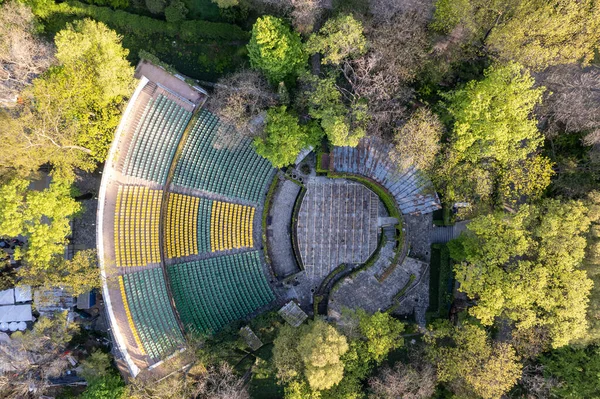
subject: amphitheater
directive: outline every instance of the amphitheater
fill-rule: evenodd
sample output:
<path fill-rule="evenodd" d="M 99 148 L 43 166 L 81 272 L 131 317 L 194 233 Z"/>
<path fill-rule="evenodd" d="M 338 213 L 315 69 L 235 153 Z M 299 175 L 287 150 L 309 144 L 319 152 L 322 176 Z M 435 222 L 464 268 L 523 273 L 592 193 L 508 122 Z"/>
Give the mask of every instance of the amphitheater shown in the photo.
<path fill-rule="evenodd" d="M 313 298 L 297 298 L 277 270 L 278 259 L 267 257 L 274 238 L 264 239 L 262 218 L 270 211 L 264 207 L 266 195 L 273 183 L 284 181 L 283 174 L 255 152 L 249 140 L 223 146 L 220 133 L 229 129 L 204 107 L 208 94 L 198 86 L 188 84 L 184 78 L 142 60 L 135 71 L 139 83 L 128 104 L 116 133 L 103 173 L 97 216 L 97 248 L 103 279 L 103 296 L 116 346 L 131 375 L 158 367 L 165 359 L 185 349 L 187 333 L 211 334 L 235 321 L 248 319 L 264 311 L 277 309 L 291 299 L 307 303 Z M 280 223 L 297 237 L 295 249 L 299 277 L 305 279 L 307 289 L 313 290 L 339 263 L 362 264 L 377 251 L 382 228 L 390 220 L 376 193 L 356 181 L 313 175 L 305 177 L 305 192 L 298 204 L 298 219 L 292 224 L 292 217 L 269 218 L 269 226 Z M 387 162 L 385 143 L 365 140 L 356 148 L 334 148 L 327 158 L 330 170 L 337 173 L 363 176 L 389 192 L 402 214 L 428 213 L 440 207 L 437 197 L 414 169 L 398 172 Z M 293 197 L 286 206 L 291 210 L 299 200 Z M 292 241 L 276 237 L 282 245 L 293 245 Z"/>

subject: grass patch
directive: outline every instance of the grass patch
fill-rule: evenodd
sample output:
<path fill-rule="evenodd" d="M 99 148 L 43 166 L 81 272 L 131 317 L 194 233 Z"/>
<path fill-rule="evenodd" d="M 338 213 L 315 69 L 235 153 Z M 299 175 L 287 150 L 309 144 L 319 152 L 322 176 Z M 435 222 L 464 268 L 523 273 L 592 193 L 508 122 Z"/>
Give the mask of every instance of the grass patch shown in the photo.
<path fill-rule="evenodd" d="M 433 318 L 445 318 L 450 308 L 452 300 L 453 283 L 454 283 L 453 265 L 450 256 L 449 250 L 446 244 L 433 244 L 431 250 L 430 273 L 429 302 L 428 317 Z"/>

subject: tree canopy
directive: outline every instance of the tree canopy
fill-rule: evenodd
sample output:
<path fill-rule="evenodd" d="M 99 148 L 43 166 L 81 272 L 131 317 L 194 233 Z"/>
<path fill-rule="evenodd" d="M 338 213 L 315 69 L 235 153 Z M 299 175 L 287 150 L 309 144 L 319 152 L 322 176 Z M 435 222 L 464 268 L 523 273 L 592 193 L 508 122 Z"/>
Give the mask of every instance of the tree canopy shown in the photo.
<path fill-rule="evenodd" d="M 427 348 L 429 356 L 437 366 L 437 373 L 439 380 L 443 382 L 454 383 L 454 388 L 460 396 L 472 397 L 473 393 L 477 396 L 486 399 L 499 398 L 506 393 L 515 385 L 521 374 L 522 367 L 513 347 L 507 343 L 492 341 L 484 329 L 474 324 L 467 324 L 456 327 L 445 324 L 441 324 L 424 336 L 429 345 Z"/>
<path fill-rule="evenodd" d="M 459 262 L 455 267 L 456 278 L 462 290 L 477 304 L 469 309 L 469 313 L 477 318 L 485 325 L 491 325 L 497 317 L 504 317 L 514 322 L 517 329 L 540 327 L 547 330 L 552 346 L 559 347 L 584 336 L 587 328 L 586 313 L 592 283 L 580 268 L 586 248 L 586 237 L 590 224 L 586 208 L 582 203 L 574 201 L 563 203 L 557 200 L 547 199 L 539 205 L 522 205 L 515 214 L 499 213 L 477 217 L 469 223 L 467 232 L 451 245 L 451 256 Z"/>
<path fill-rule="evenodd" d="M 300 37 L 296 32 L 291 31 L 282 19 L 267 15 L 268 16 L 259 17 L 253 26 L 251 39 L 247 47 L 251 66 L 262 71 L 273 84 L 282 81 L 287 77 L 297 75 L 304 69 L 307 61 L 307 57 L 303 49 Z"/>
<path fill-rule="evenodd" d="M 297 117 L 288 111 L 286 105 L 269 109 L 267 113 L 267 119 L 262 137 L 257 137 L 254 141 L 254 145 L 258 154 L 268 159 L 277 169 L 294 163 L 295 160 L 301 150 L 310 146 L 316 147 L 319 143 L 322 136 L 322 131 L 320 127 L 313 123 L 306 125 L 300 125 Z"/>
<path fill-rule="evenodd" d="M 441 162 L 437 172 L 447 201 L 488 200 L 494 194 L 499 194 L 505 199 L 513 199 L 520 196 L 535 196 L 540 194 L 550 181 L 551 170 L 549 161 L 537 154 L 543 139 L 532 116 L 533 109 L 540 102 L 544 88 L 533 88 L 534 82 L 529 73 L 518 64 L 513 62 L 503 66 L 493 66 L 486 70 L 484 79 L 480 81 L 471 81 L 463 88 L 444 95 L 447 112 L 452 126 L 446 151 L 440 155 Z M 515 181 L 538 183 L 531 185 L 514 185 Z M 518 172 L 524 176 L 515 176 Z"/>
<path fill-rule="evenodd" d="M 335 65 L 341 63 L 344 59 L 357 57 L 365 53 L 367 49 L 367 42 L 364 36 L 362 23 L 358 21 L 351 15 L 340 15 L 332 19 L 328 19 L 318 33 L 311 35 L 306 45 L 308 53 L 321 53 L 323 56 L 322 63 Z"/>
<path fill-rule="evenodd" d="M 274 342 L 273 355 L 279 378 L 285 381 L 301 377 L 305 378 L 312 390 L 317 391 L 330 388 L 342 380 L 344 373 L 344 365 L 340 358 L 348 351 L 348 344 L 346 338 L 333 327 L 322 320 L 316 320 L 306 325 L 296 328 L 287 325 L 281 328 L 280 332 Z"/>

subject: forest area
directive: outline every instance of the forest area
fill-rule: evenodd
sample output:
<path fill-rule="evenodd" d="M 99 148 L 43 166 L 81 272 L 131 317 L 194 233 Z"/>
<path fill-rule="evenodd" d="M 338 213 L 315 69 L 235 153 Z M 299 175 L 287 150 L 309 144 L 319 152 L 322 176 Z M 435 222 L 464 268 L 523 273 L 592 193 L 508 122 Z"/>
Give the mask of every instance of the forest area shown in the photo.
<path fill-rule="evenodd" d="M 446 224 L 469 219 L 467 231 L 447 245 L 448 254 L 459 293 L 453 300 L 453 313 L 433 316 L 424 330 L 384 313 L 347 312 L 338 326 L 317 318 L 294 330 L 272 312 L 249 322 L 269 346 L 249 355 L 237 335 L 237 323 L 212 337 L 190 337 L 193 366 L 185 372 L 159 381 L 139 379 L 124 382 L 107 353 L 95 351 L 82 364 L 88 387 L 81 392 L 62 391 L 55 397 L 108 398 L 312 399 L 471 398 L 596 398 L 600 390 L 600 0 L 88 0 L 4 0 L 0 2 L 0 237 L 23 237 L 27 243 L 15 250 L 16 269 L 5 259 L 0 267 L 0 290 L 19 284 L 37 287 L 67 287 L 75 296 L 101 286 L 96 251 L 86 250 L 65 261 L 63 253 L 71 235 L 71 222 L 83 212 L 75 182 L 101 169 L 128 98 L 134 91 L 133 69 L 141 57 L 165 65 L 205 84 L 211 93 L 206 107 L 234 128 L 224 133 L 252 139 L 256 151 L 278 168 L 289 166 L 304 148 L 356 147 L 363 137 L 377 137 L 394 145 L 389 156 L 401 170 L 414 166 L 432 180 L 443 206 Z M 67 362 L 59 355 L 73 346 L 82 331 L 58 318 L 40 320 L 32 330 L 15 335 L 10 347 L 0 351 L 0 358 L 20 370 L 14 376 L 0 375 L 0 397 L 41 397 L 49 388 L 48 378 L 61 374 Z M 49 189 L 34 191 L 29 184 L 47 172 L 53 178 Z"/>

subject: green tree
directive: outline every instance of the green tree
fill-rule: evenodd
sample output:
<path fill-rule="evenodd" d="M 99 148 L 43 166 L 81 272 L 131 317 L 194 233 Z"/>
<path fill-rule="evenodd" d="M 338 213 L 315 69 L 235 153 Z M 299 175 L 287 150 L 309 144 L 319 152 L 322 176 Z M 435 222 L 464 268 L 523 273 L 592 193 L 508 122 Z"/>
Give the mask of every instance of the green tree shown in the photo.
<path fill-rule="evenodd" d="M 600 380 L 597 375 L 600 375 L 600 348 L 597 346 L 591 346 L 584 348 L 579 348 L 567 347 L 556 350 L 544 355 L 540 358 L 540 362 L 544 367 L 544 375 L 548 378 L 553 378 L 558 379 L 559 383 L 557 387 L 553 389 L 554 397 L 563 398 L 597 398 L 600 391 Z"/>
<path fill-rule="evenodd" d="M 273 355 L 274 363 L 278 370 L 278 378 L 284 382 L 305 378 L 312 390 L 317 391 L 330 388 L 342 380 L 344 373 L 344 364 L 340 359 L 348 350 L 348 344 L 345 337 L 324 321 L 319 319 L 296 328 L 286 325 L 282 327 L 274 342 Z M 296 390 L 302 389 L 299 385 Z"/>
<path fill-rule="evenodd" d="M 167 22 L 176 23 L 180 22 L 184 20 L 188 12 L 187 8 L 182 0 L 171 0 L 169 5 L 165 9 L 164 11 Z"/>
<path fill-rule="evenodd" d="M 594 51 L 600 38 L 600 3 L 596 0 L 579 2 L 574 0 L 553 0 L 549 1 L 539 0 L 524 1 L 512 0 L 475 0 L 467 1 L 437 0 L 432 28 L 447 34 L 457 27 L 461 28 L 461 37 L 476 46 L 483 42 L 488 51 L 504 61 L 513 60 L 535 70 L 540 70 L 552 65 L 566 64 L 582 62 L 586 65 L 594 58 Z"/>
<path fill-rule="evenodd" d="M 546 1 L 539 0 L 533 1 L 520 2 L 510 17 L 492 30 L 486 41 L 489 47 L 499 55 L 502 60 L 515 60 L 532 69 L 540 70 L 552 65 L 575 63 L 589 64 L 594 57 L 594 52 L 600 40 L 600 1 L 594 0 L 590 1 L 558 0 Z"/>
<path fill-rule="evenodd" d="M 336 65 L 341 63 L 344 59 L 357 57 L 363 55 L 367 49 L 367 41 L 363 33 L 363 27 L 361 22 L 356 20 L 352 15 L 338 15 L 337 17 L 327 20 L 317 34 L 312 34 L 306 45 L 308 53 L 321 53 L 323 56 L 322 63 Z"/>
<path fill-rule="evenodd" d="M 469 391 L 480 397 L 487 399 L 500 398 L 514 386 L 520 377 L 522 368 L 514 349 L 509 343 L 491 341 L 484 329 L 472 324 L 455 327 L 446 324 L 438 325 L 437 329 L 430 330 L 424 337 L 428 345 L 427 349 L 429 357 L 437 366 L 438 379 L 442 382 L 455 382 L 468 392 L 460 392 L 462 397 L 472 397 Z"/>
<path fill-rule="evenodd" d="M 469 223 L 467 232 L 450 246 L 451 256 L 459 262 L 455 267 L 456 278 L 460 285 L 460 290 L 476 301 L 476 305 L 469 309 L 469 313 L 477 318 L 485 325 L 492 325 L 496 317 L 505 317 L 514 322 L 517 329 L 522 330 L 538 327 L 546 330 L 553 347 L 564 346 L 573 340 L 585 336 L 587 327 L 586 314 L 592 282 L 587 278 L 585 271 L 580 269 L 586 246 L 586 237 L 590 224 L 587 208 L 582 203 L 574 201 L 563 203 L 557 200 L 545 200 L 540 206 L 524 205 L 514 214 L 499 213 L 477 217 Z"/>
<path fill-rule="evenodd" d="M 305 76 L 303 79 L 310 85 L 311 89 L 305 92 L 305 96 L 307 97 L 308 111 L 311 117 L 319 119 L 322 128 L 332 145 L 337 146 L 347 146 L 356 147 L 361 139 L 366 135 L 366 127 L 369 119 L 367 102 L 362 99 L 352 96 L 348 99 L 348 104 L 344 103 L 344 99 L 340 90 L 337 86 L 335 77 L 331 76 L 324 78 L 320 78 L 313 76 Z"/>
<path fill-rule="evenodd" d="M 11 237 L 20 235 L 25 237 L 25 246 L 15 249 L 15 258 L 23 260 L 23 265 L 18 270 L 19 284 L 49 287 L 65 287 L 75 295 L 81 294 L 99 286 L 100 278 L 95 249 L 77 252 L 72 260 L 65 260 L 63 256 L 71 231 L 70 221 L 73 216 L 80 211 L 81 207 L 71 196 L 71 187 L 69 182 L 55 178 L 48 189 L 37 191 L 28 189 L 29 182 L 22 179 L 14 179 L 0 187 L 0 235 Z"/>
<path fill-rule="evenodd" d="M 133 70 L 126 59 L 127 51 L 121 47 L 121 37 L 101 23 L 87 19 L 70 24 L 56 35 L 55 40 L 57 50 L 56 57 L 60 65 L 50 68 L 42 77 L 35 79 L 32 86 L 27 88 L 23 94 L 25 105 L 11 115 L 5 113 L 2 118 L 7 122 L 7 130 L 3 130 L 5 142 L 15 148 L 13 154 L 4 155 L 3 168 L 16 169 L 25 166 L 26 171 L 34 171 L 45 163 L 52 163 L 56 173 L 70 174 L 75 166 L 89 171 L 94 168 L 97 161 L 104 161 L 116 127 L 119 123 L 121 108 L 133 88 Z"/>
<path fill-rule="evenodd" d="M 471 81 L 464 87 L 444 96 L 452 127 L 446 151 L 440 155 L 441 162 L 437 174 L 447 200 L 458 201 L 488 200 L 491 194 L 499 191 L 497 187 L 464 185 L 459 175 L 468 176 L 468 180 L 485 177 L 481 181 L 497 182 L 502 174 L 509 177 L 511 169 L 519 167 L 529 158 L 535 158 L 543 139 L 532 116 L 533 109 L 541 100 L 544 88 L 533 88 L 534 80 L 518 63 L 510 63 L 504 66 L 493 66 L 485 71 L 485 78 L 480 81 Z M 531 171 L 541 170 L 549 173 L 548 162 L 542 159 L 535 161 L 535 165 L 547 165 Z M 539 185 L 532 187 L 531 191 L 521 190 L 523 194 L 532 196 L 540 192 Z M 504 194 L 512 198 L 512 192 Z M 510 187 L 510 182 L 502 187 Z"/>
<path fill-rule="evenodd" d="M 368 315 L 364 310 L 360 309 L 356 312 L 359 318 L 359 328 L 362 335 L 366 338 L 367 350 L 373 360 L 378 363 L 384 360 L 387 356 L 389 352 L 403 346 L 403 341 L 402 334 L 404 330 L 404 325 L 399 321 L 393 318 L 389 313 L 383 312 L 377 312 L 372 315 Z"/>
<path fill-rule="evenodd" d="M 272 108 L 268 110 L 266 123 L 263 134 L 264 137 L 257 137 L 254 142 L 257 153 L 270 161 L 276 169 L 292 164 L 295 160 L 301 150 L 309 146 L 317 146 L 322 136 L 322 130 L 314 124 L 304 125 L 300 125 L 296 116 L 287 111 L 286 105 Z"/>
<path fill-rule="evenodd" d="M 251 39 L 247 47 L 250 60 L 251 66 L 256 69 L 262 70 L 272 83 L 276 83 L 281 81 L 290 76 L 298 75 L 305 67 L 307 61 L 307 57 L 303 50 L 301 40 L 299 35 L 291 30 L 281 19 L 269 15 L 258 18 L 253 26 Z"/>
<path fill-rule="evenodd" d="M 145 4 L 147 9 L 153 14 L 158 14 L 162 13 L 165 9 L 166 4 L 166 0 L 145 0 Z"/>
<path fill-rule="evenodd" d="M 2 207 L 0 211 L 0 235 L 12 237 L 22 235 L 26 238 L 26 243 L 22 249 L 18 247 L 15 253 L 15 257 L 23 260 L 28 266 L 41 269 L 48 268 L 53 257 L 64 252 L 64 248 L 67 243 L 67 238 L 70 233 L 69 219 L 81 209 L 80 205 L 70 196 L 70 184 L 56 179 L 49 188 L 42 191 L 28 190 L 29 182 L 21 179 L 15 179 L 0 187 L 0 203 Z"/>

